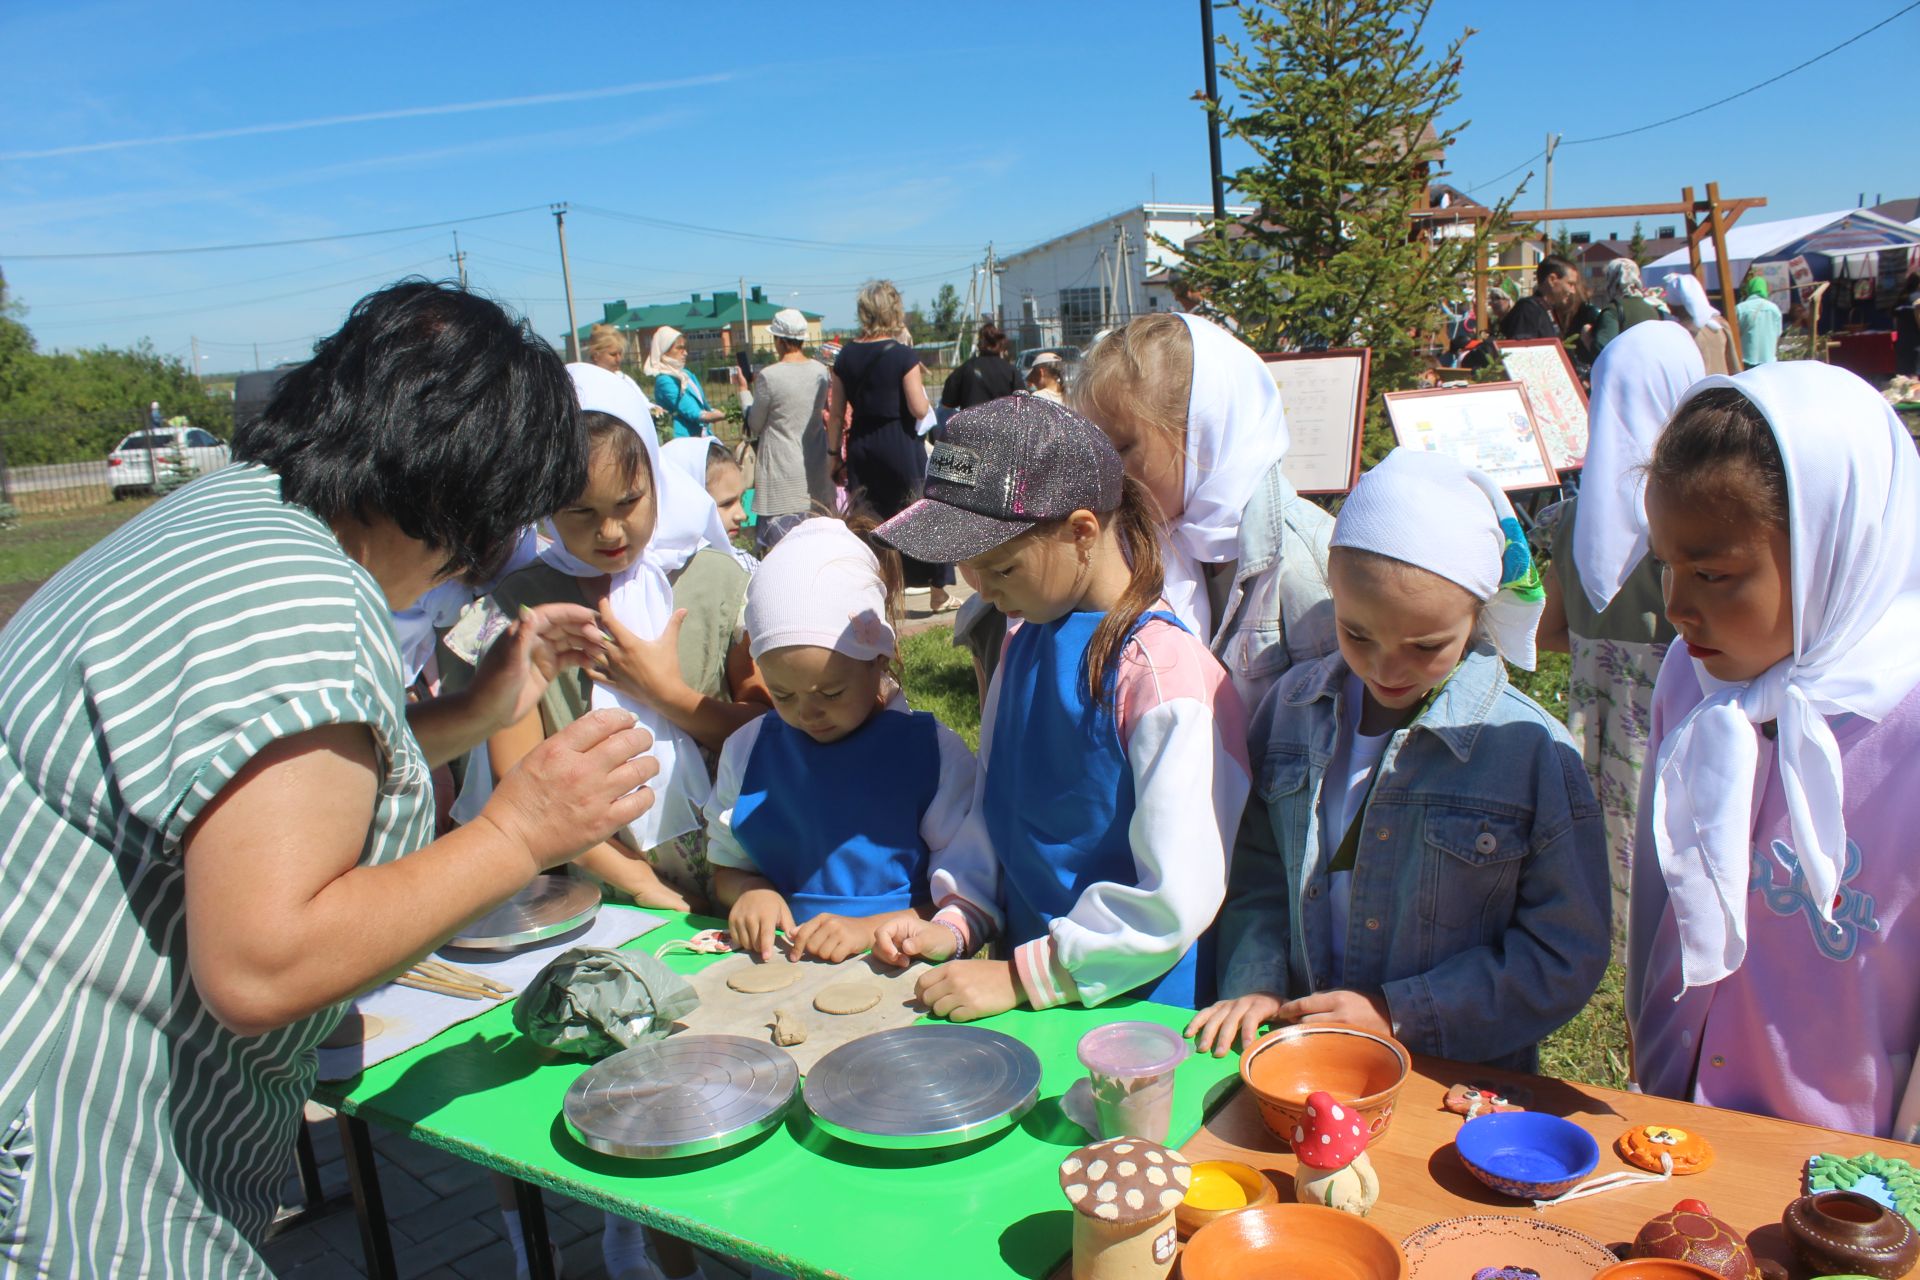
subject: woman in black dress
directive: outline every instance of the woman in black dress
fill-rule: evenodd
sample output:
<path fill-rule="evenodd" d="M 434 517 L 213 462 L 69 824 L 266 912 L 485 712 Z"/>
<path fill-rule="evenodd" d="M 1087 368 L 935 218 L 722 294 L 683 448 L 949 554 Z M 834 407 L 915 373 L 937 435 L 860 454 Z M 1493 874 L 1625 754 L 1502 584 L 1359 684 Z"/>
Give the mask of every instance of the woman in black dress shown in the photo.
<path fill-rule="evenodd" d="M 1020 374 L 1007 358 L 1010 347 L 1010 339 L 994 321 L 987 321 L 981 325 L 977 339 L 977 353 L 952 373 L 946 382 L 941 401 L 943 407 L 956 410 L 971 408 L 1014 393 L 1020 389 Z"/>
<path fill-rule="evenodd" d="M 928 454 L 915 425 L 931 412 L 918 354 L 895 338 L 906 326 L 902 301 L 893 283 L 879 279 L 863 286 L 856 300 L 862 336 L 844 344 L 833 365 L 827 413 L 830 458 L 842 458 L 840 433 L 847 405 L 853 411 L 845 445 L 842 482 L 852 495 L 857 491 L 880 518 L 892 517 L 921 496 Z M 931 589 L 929 608 L 938 613 L 950 607 L 946 588 L 953 582 L 952 569 L 903 558 L 908 591 Z"/>

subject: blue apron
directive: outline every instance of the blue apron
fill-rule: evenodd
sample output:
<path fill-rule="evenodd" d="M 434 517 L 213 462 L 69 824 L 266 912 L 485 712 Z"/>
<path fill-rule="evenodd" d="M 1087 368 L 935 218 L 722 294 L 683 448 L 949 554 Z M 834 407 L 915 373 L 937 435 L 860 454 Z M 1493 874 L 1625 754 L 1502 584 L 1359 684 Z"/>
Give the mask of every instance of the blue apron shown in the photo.
<path fill-rule="evenodd" d="M 928 899 L 929 855 L 919 824 L 937 794 L 941 770 L 935 719 L 930 714 L 881 711 L 844 739 L 822 745 L 769 712 L 763 719 L 733 812 L 732 829 L 737 841 L 789 903 L 796 925 L 822 913 L 862 916 L 907 909 Z"/>
<path fill-rule="evenodd" d="M 1000 690 L 984 795 L 985 818 L 993 847 L 1001 862 L 1007 941 L 1014 947 L 1045 935 L 1052 920 L 1068 914 L 1088 886 L 1100 882 L 1136 885 L 1137 871 L 1128 833 L 1136 805 L 1134 782 L 1113 715 L 1090 700 L 1082 663 L 1104 613 L 1078 611 L 1046 625 L 1023 624 L 1009 639 L 999 670 Z M 1128 993 L 1154 1001 L 1196 1008 L 1198 963 L 1191 946 L 1161 979 Z M 1171 614 L 1157 611 L 1144 614 L 1134 629 L 1152 617 L 1181 625 Z"/>

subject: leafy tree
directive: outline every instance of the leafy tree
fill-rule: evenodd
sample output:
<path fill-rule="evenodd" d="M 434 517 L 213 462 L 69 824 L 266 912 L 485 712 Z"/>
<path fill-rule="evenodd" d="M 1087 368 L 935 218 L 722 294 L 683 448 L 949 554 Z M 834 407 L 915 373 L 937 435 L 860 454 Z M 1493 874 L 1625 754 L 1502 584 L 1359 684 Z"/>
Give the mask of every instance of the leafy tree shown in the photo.
<path fill-rule="evenodd" d="M 4 274 L 0 271 L 0 406 L 11 398 L 26 375 L 28 365 L 35 354 L 35 342 L 30 332 L 19 318 L 25 308 L 10 298 Z"/>
<path fill-rule="evenodd" d="M 958 319 L 962 300 L 951 282 L 942 284 L 932 303 L 929 317 L 932 325 L 934 337 L 943 342 L 952 340 L 958 334 Z"/>
<path fill-rule="evenodd" d="M 1441 127 L 1440 118 L 1458 99 L 1461 51 L 1470 29 L 1431 58 L 1421 42 L 1431 0 L 1228 0 L 1217 7 L 1238 19 L 1244 43 L 1220 34 L 1223 74 L 1238 94 L 1233 102 L 1208 103 L 1227 133 L 1254 151 L 1254 161 L 1228 177 L 1236 193 L 1257 210 L 1250 218 L 1210 229 L 1185 247 L 1185 276 L 1212 305 L 1234 317 L 1255 349 L 1365 345 L 1373 349 L 1373 383 L 1382 390 L 1409 387 L 1417 379 L 1422 344 L 1442 326 L 1441 303 L 1457 299 L 1490 248 L 1493 223 L 1459 224 L 1459 236 L 1428 236 L 1414 219 L 1462 126 Z"/>

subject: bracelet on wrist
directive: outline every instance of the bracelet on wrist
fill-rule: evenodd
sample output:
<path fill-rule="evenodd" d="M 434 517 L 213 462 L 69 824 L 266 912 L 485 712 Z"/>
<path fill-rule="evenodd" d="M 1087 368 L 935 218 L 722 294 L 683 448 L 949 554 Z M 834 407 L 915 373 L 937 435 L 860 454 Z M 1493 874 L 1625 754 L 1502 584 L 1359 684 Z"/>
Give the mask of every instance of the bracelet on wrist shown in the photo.
<path fill-rule="evenodd" d="M 955 948 L 949 959 L 954 960 L 965 958 L 967 950 L 966 939 L 959 927 L 949 920 L 935 919 L 931 922 L 947 930 L 953 936 Z"/>

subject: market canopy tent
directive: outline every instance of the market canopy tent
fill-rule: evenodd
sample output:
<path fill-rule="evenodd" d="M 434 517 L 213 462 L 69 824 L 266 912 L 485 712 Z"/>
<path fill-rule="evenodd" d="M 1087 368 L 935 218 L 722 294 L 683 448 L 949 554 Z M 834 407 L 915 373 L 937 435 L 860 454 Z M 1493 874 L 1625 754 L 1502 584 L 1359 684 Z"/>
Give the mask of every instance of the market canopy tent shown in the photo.
<path fill-rule="evenodd" d="M 1863 209 L 1850 209 L 1796 218 L 1755 223 L 1746 221 L 1727 231 L 1725 238 L 1732 279 L 1736 285 L 1755 264 L 1786 263 L 1799 256 L 1805 259 L 1815 279 L 1832 280 L 1836 262 L 1883 250 L 1920 245 L 1920 228 L 1900 223 Z M 1659 258 L 1642 271 L 1648 285 L 1662 285 L 1669 277 L 1689 271 L 1689 251 L 1683 247 Z M 1711 289 L 1720 289 L 1715 248 L 1710 241 L 1699 246 L 1702 281 Z"/>

